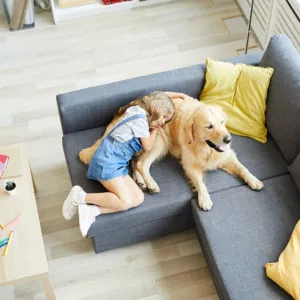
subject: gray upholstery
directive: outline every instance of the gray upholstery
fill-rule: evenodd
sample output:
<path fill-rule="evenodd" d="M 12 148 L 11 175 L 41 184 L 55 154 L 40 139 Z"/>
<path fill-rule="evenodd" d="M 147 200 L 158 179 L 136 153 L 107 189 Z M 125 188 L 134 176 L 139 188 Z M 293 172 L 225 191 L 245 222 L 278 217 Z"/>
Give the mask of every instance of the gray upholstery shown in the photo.
<path fill-rule="evenodd" d="M 147 221 L 137 225 L 123 228 L 113 232 L 106 232 L 100 231 L 100 234 L 96 231 L 101 223 L 96 223 L 91 229 L 89 234 L 93 234 L 97 233 L 97 235 L 93 237 L 93 245 L 96 253 L 98 253 L 128 245 L 135 243 L 149 240 L 165 235 L 179 232 L 187 230 L 195 227 L 190 208 L 191 200 L 188 203 L 189 208 L 189 212 L 178 215 L 174 215 L 169 217 L 157 219 L 152 221 Z M 114 219 L 117 220 L 117 213 Z"/>
<path fill-rule="evenodd" d="M 136 78 L 76 91 L 57 96 L 62 126 L 64 134 L 75 132 L 98 127 L 105 126 L 110 122 L 115 112 L 122 106 L 133 100 L 157 90 L 182 92 L 195 97 L 199 95 L 202 88 L 205 69 L 200 65 L 190 67 Z"/>
<path fill-rule="evenodd" d="M 249 65 L 259 65 L 264 53 L 263 51 L 259 51 L 257 52 L 252 53 L 245 55 L 240 55 L 235 57 L 231 57 L 223 60 L 224 61 L 230 62 L 234 64 L 241 63 Z M 206 70 L 205 66 L 201 65 L 202 66 L 204 67 L 204 70 Z"/>
<path fill-rule="evenodd" d="M 192 208 L 198 236 L 212 272 L 221 299 L 229 299 L 233 300 L 248 299 L 255 300 L 268 299 L 272 300 L 279 299 L 290 299 L 284 291 L 265 276 L 264 263 L 277 261 L 280 254 L 285 247 L 296 223 L 300 217 L 300 196 L 289 174 L 278 177 L 264 181 L 265 187 L 262 191 L 256 192 L 244 186 L 213 193 L 211 197 L 214 203 L 213 209 L 209 213 L 200 210 L 196 201 L 192 200 Z"/>
<path fill-rule="evenodd" d="M 257 177 L 262 180 L 288 173 L 286 162 L 278 148 L 271 137 L 269 136 L 266 144 L 260 143 L 250 138 L 232 135 L 233 138 L 232 147 L 236 153 L 239 160 Z M 214 192 L 233 187 L 239 186 L 245 183 L 238 178 L 228 174 L 220 170 L 208 172 L 205 181 L 209 192 Z"/>
<path fill-rule="evenodd" d="M 299 153 L 291 165 L 290 165 L 288 169 L 295 183 L 298 188 L 299 192 L 300 190 L 300 153 Z"/>
<path fill-rule="evenodd" d="M 237 154 L 240 161 L 245 164 L 250 171 L 262 180 L 287 173 L 287 165 L 280 152 L 271 137 L 268 137 L 268 142 L 263 144 L 249 138 L 233 135 L 233 148 Z M 71 180 L 73 185 L 79 185 L 89 192 L 100 192 L 104 190 L 100 184 L 92 180 L 87 179 L 86 175 L 88 167 L 81 163 L 78 156 L 80 150 L 91 145 L 101 136 L 106 128 L 102 127 L 65 135 L 63 138 L 64 149 Z M 182 195 L 184 200 L 191 199 L 192 195 L 188 186 L 188 182 L 184 175 L 182 168 L 176 160 L 172 158 L 168 158 L 153 166 L 151 170 L 153 176 L 157 181 L 163 190 L 166 184 L 170 190 L 170 194 L 175 193 L 177 186 L 180 190 L 180 195 Z M 228 188 L 235 187 L 246 184 L 239 179 L 220 170 L 216 171 L 208 172 L 205 180 L 209 192 L 214 192 Z M 161 194 L 160 197 L 165 197 L 165 194 Z"/>
<path fill-rule="evenodd" d="M 267 48 L 260 64 L 261 66 L 274 68 L 274 73 L 271 80 L 268 93 L 266 121 L 268 129 L 284 155 L 289 164 L 292 162 L 300 150 L 300 63 L 300 55 L 289 39 L 283 35 L 276 35 L 271 40 Z"/>
<path fill-rule="evenodd" d="M 122 105 L 126 104 L 130 101 L 154 91 L 158 90 L 183 92 L 193 97 L 198 98 L 204 85 L 204 81 L 205 65 L 197 65 L 189 67 L 161 73 L 135 78 L 118 82 L 61 94 L 57 96 L 57 102 L 62 128 L 64 134 L 105 126 L 110 122 L 114 114 Z M 242 62 L 248 64 L 253 64 L 257 65 L 260 61 L 262 56 L 262 51 L 245 56 L 236 57 L 226 60 L 235 63 Z"/>

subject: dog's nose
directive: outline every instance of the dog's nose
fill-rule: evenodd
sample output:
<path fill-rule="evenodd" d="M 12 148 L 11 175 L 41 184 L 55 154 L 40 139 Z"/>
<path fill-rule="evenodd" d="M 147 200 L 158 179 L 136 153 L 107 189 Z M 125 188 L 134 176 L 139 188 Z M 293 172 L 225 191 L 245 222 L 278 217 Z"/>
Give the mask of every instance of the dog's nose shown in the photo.
<path fill-rule="evenodd" d="M 228 135 L 224 137 L 223 142 L 227 144 L 229 144 L 232 140 L 231 135 L 228 134 Z"/>

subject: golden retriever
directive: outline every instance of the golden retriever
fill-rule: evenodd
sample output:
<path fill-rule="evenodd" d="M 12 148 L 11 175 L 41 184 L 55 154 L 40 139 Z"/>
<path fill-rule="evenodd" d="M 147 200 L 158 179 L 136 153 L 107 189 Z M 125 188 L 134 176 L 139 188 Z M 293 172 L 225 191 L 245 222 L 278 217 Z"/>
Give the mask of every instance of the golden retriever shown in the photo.
<path fill-rule="evenodd" d="M 186 95 L 184 100 L 180 99 L 172 99 L 176 109 L 176 113 L 172 120 L 162 128 L 161 128 L 153 147 L 149 152 L 141 152 L 137 160 L 132 162 L 133 170 L 133 177 L 137 183 L 142 189 L 157 193 L 161 190 L 158 185 L 152 177 L 149 171 L 152 163 L 169 153 L 179 159 L 187 176 L 195 187 L 198 193 L 198 204 L 204 210 L 210 210 L 213 205 L 210 197 L 203 180 L 206 171 L 219 168 L 231 174 L 236 175 L 246 182 L 251 189 L 255 190 L 259 190 L 263 188 L 263 183 L 250 173 L 247 168 L 240 163 L 230 146 L 231 142 L 231 137 L 225 126 L 226 124 L 226 117 L 222 110 L 216 107 L 204 104 Z"/>

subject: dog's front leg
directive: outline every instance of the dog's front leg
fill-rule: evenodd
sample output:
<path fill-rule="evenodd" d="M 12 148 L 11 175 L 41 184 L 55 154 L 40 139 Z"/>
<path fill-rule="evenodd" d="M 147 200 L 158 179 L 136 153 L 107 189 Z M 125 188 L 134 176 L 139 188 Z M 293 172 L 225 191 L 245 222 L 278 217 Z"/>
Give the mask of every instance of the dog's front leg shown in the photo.
<path fill-rule="evenodd" d="M 137 183 L 143 190 L 147 190 L 151 193 L 158 193 L 160 192 L 160 188 L 156 181 L 153 178 L 150 173 L 150 169 L 151 165 L 155 160 L 155 158 L 152 154 L 154 153 L 148 152 L 144 152 L 141 156 L 139 160 L 137 162 L 137 175 L 141 175 L 142 179 L 143 180 L 139 180 L 139 176 L 137 176 Z"/>
<path fill-rule="evenodd" d="M 203 181 L 203 175 L 201 171 L 196 168 L 190 167 L 189 168 L 185 168 L 185 172 L 188 177 L 192 182 L 192 183 L 195 187 L 198 193 L 198 201 L 199 207 L 206 211 L 210 210 L 213 206 L 213 202 L 212 202 L 209 194 L 205 185 Z"/>
<path fill-rule="evenodd" d="M 158 160 L 167 154 L 168 150 L 168 145 L 165 141 L 161 135 L 158 135 L 155 141 L 155 143 L 150 151 L 146 152 L 144 151 L 139 157 L 136 166 L 137 170 L 141 175 L 143 178 L 147 188 L 148 189 L 150 193 L 158 193 L 160 192 L 160 188 L 156 182 L 153 178 L 150 173 L 150 168 L 153 163 L 153 162 Z M 137 181 L 137 183 L 141 188 L 143 187 Z M 138 173 L 135 174 L 138 175 Z"/>
<path fill-rule="evenodd" d="M 236 155 L 232 149 L 231 153 L 225 162 L 224 161 L 220 167 L 220 168 L 229 173 L 235 175 L 239 177 L 246 182 L 249 187 L 254 190 L 261 190 L 264 186 L 262 182 L 252 174 L 249 171 L 244 165 L 240 163 L 236 156 Z"/>
<path fill-rule="evenodd" d="M 147 189 L 147 187 L 143 177 L 141 173 L 138 171 L 137 166 L 137 162 L 139 158 L 140 154 L 139 155 L 139 156 L 133 159 L 131 163 L 132 171 L 132 177 L 133 179 L 136 183 L 141 189 L 141 190 L 146 191 Z"/>
<path fill-rule="evenodd" d="M 203 173 L 201 169 L 195 164 L 192 163 L 190 157 L 187 152 L 187 154 L 182 154 L 182 164 L 184 169 L 187 176 L 191 181 L 195 188 L 198 193 L 198 201 L 199 207 L 206 211 L 210 210 L 213 206 L 213 202 L 212 202 L 209 194 L 203 180 Z"/>

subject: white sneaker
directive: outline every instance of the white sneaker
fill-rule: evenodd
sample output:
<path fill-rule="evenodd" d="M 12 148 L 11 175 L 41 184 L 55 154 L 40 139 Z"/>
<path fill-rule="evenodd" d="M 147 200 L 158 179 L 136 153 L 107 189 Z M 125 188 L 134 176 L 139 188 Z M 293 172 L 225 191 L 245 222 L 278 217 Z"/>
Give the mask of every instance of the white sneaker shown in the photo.
<path fill-rule="evenodd" d="M 76 214 L 78 209 L 78 205 L 80 204 L 81 191 L 83 191 L 83 189 L 79 186 L 77 185 L 73 187 L 72 188 L 68 196 L 64 202 L 62 207 L 62 211 L 64 219 L 69 220 L 71 220 L 75 214 Z"/>
<path fill-rule="evenodd" d="M 83 204 L 78 207 L 79 219 L 79 226 L 83 237 L 86 237 L 89 230 L 91 226 L 95 221 L 96 218 L 95 217 L 100 214 L 100 210 L 98 206 L 92 205 Z"/>

